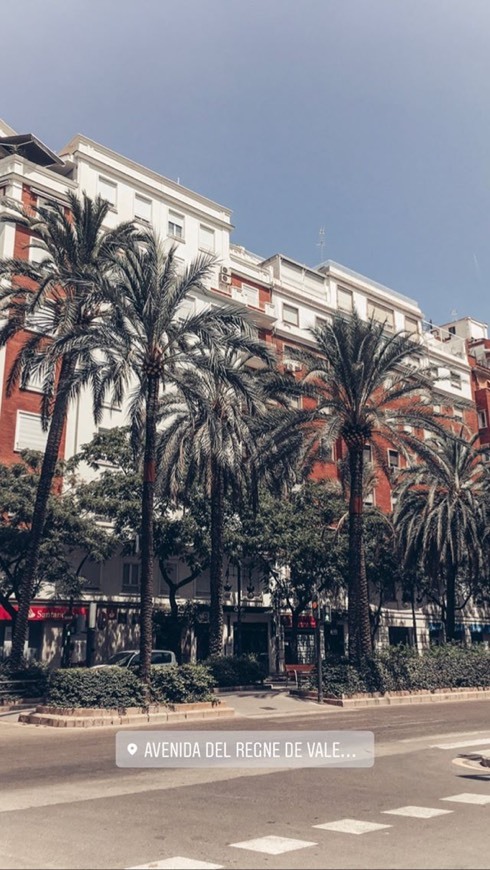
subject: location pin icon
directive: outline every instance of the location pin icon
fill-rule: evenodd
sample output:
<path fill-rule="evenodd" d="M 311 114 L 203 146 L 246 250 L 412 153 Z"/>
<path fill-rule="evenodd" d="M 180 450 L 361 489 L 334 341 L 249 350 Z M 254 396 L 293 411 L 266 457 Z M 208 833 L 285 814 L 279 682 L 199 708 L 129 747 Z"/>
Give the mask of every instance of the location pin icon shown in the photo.
<path fill-rule="evenodd" d="M 130 743 L 129 745 L 128 743 L 127 749 L 128 753 L 132 756 L 136 753 L 138 748 L 136 744 L 134 743 Z"/>

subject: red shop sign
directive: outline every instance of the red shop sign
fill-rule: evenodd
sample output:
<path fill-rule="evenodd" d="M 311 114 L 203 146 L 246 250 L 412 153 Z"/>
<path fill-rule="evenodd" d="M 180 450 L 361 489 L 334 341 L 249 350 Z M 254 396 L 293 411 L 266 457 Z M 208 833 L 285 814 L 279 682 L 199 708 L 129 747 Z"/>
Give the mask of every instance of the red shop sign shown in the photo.
<path fill-rule="evenodd" d="M 29 620 L 34 621 L 38 621 L 50 619 L 53 620 L 62 620 L 67 618 L 71 615 L 76 616 L 80 615 L 87 616 L 87 607 L 75 606 L 70 610 L 69 606 L 54 605 L 42 606 L 32 605 L 29 611 Z M 0 606 L 0 620 L 10 620 L 11 616 L 6 609 Z M 17 604 L 13 606 L 17 610 Z"/>

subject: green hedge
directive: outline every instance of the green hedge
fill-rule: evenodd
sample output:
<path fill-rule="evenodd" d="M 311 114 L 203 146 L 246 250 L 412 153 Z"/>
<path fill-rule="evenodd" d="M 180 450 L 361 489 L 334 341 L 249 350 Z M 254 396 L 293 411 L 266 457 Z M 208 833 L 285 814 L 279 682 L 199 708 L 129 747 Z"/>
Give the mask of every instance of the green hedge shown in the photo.
<path fill-rule="evenodd" d="M 219 687 L 225 687 L 247 685 L 251 685 L 262 682 L 268 672 L 253 655 L 243 655 L 241 656 L 216 656 L 208 658 L 204 663 L 211 671 Z"/>
<path fill-rule="evenodd" d="M 203 701 L 209 701 L 214 699 L 213 688 L 215 684 L 215 680 L 210 670 L 205 666 L 188 664 L 179 666 L 153 666 L 151 680 L 151 697 L 154 702 L 167 703 L 189 703 Z"/>
<path fill-rule="evenodd" d="M 49 672 L 47 666 L 40 663 L 25 661 L 20 668 L 13 670 L 9 659 L 0 662 L 0 681 L 4 684 L 8 681 L 25 681 L 25 683 L 18 683 L 12 687 L 12 698 L 22 695 L 31 698 L 42 698 L 45 694 L 49 679 Z"/>
<path fill-rule="evenodd" d="M 54 671 L 51 676 L 45 699 L 47 704 L 60 707 L 83 707 L 120 708 L 144 706 L 145 702 L 144 687 L 137 675 L 130 670 L 116 666 L 90 669 L 81 668 L 67 669 Z"/>
<path fill-rule="evenodd" d="M 135 672 L 118 666 L 91 669 L 79 668 L 54 671 L 50 678 L 45 698 L 47 704 L 60 707 L 113 708 L 141 707 L 145 706 L 145 687 Z M 212 700 L 214 696 L 212 691 L 215 681 L 210 671 L 201 665 L 184 665 L 182 666 L 152 666 L 151 671 L 151 683 L 150 698 L 153 703 L 170 704 Z"/>
<path fill-rule="evenodd" d="M 490 652 L 479 646 L 464 648 L 457 645 L 447 644 L 430 650 L 420 656 L 413 648 L 402 646 L 381 650 L 357 667 L 349 664 L 347 660 L 327 658 L 322 665 L 324 692 L 335 696 L 350 695 L 361 692 L 378 692 L 383 694 L 391 691 L 429 690 L 464 687 L 490 687 Z M 316 685 L 316 678 L 314 674 L 311 679 L 311 686 Z"/>

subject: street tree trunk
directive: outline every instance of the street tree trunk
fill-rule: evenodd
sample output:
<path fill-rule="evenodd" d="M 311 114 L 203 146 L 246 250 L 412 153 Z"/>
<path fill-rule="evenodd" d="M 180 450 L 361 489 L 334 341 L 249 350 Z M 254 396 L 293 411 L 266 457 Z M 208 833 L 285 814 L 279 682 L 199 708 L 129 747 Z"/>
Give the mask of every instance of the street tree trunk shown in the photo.
<path fill-rule="evenodd" d="M 348 571 L 348 619 L 349 641 L 349 660 L 354 663 L 359 662 L 363 656 L 369 655 L 372 651 L 372 645 L 369 615 L 369 599 L 364 552 L 363 527 L 363 446 L 355 444 L 349 446 L 350 486 L 349 511 L 349 548 Z"/>
<path fill-rule="evenodd" d="M 210 655 L 223 655 L 223 626 L 224 622 L 223 607 L 223 586 L 224 544 L 223 540 L 224 534 L 224 483 L 221 471 L 215 460 L 212 460 L 211 481 L 211 547 L 210 570 Z"/>
<path fill-rule="evenodd" d="M 446 641 L 452 641 L 455 637 L 455 623 L 456 601 L 456 579 L 457 571 L 454 566 L 450 564 L 447 571 L 447 587 L 446 630 Z"/>
<path fill-rule="evenodd" d="M 160 377 L 149 375 L 147 387 L 145 433 L 145 442 L 142 497 L 141 554 L 140 617 L 140 667 L 139 671 L 142 681 L 148 685 L 150 681 L 151 671 L 151 655 L 153 643 L 153 588 L 154 544 L 153 523 L 156 470 L 156 447 L 158 398 L 160 381 Z"/>
<path fill-rule="evenodd" d="M 36 584 L 40 550 L 47 512 L 48 503 L 51 492 L 69 400 L 69 390 L 73 368 L 73 364 L 66 356 L 62 362 L 40 476 L 38 484 L 33 512 L 29 544 L 24 571 L 19 592 L 19 605 L 12 642 L 11 665 L 12 669 L 19 668 L 22 661 L 28 629 L 28 617 Z"/>

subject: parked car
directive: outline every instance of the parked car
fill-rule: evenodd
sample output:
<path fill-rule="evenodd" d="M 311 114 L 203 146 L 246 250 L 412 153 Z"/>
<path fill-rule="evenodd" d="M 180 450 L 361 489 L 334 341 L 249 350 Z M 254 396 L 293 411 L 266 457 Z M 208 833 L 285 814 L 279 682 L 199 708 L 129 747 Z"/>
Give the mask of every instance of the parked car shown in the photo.
<path fill-rule="evenodd" d="M 140 661 L 140 652 L 137 650 L 120 651 L 111 656 L 105 663 L 92 666 L 96 668 L 112 666 L 118 666 L 128 668 L 134 668 L 139 667 Z M 151 656 L 151 665 L 177 665 L 177 660 L 174 652 L 167 650 L 153 650 Z"/>

